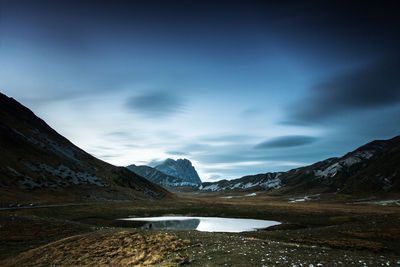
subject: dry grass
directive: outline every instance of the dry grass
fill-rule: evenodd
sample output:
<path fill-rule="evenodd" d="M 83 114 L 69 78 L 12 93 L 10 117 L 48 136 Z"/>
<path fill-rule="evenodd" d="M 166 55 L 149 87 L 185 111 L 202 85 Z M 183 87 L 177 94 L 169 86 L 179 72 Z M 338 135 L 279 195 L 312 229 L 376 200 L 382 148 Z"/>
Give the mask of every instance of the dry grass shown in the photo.
<path fill-rule="evenodd" d="M 400 228 L 387 228 L 383 229 L 369 229 L 357 231 L 344 231 L 339 233 L 341 233 L 355 237 L 360 238 L 380 238 L 396 240 L 400 240 Z"/>
<path fill-rule="evenodd" d="M 47 222 L 46 224 L 41 221 L 28 221 L 24 222 L 18 221 L 7 221 L 1 225 L 0 232 L 0 242 L 16 242 L 21 241 L 26 242 L 40 238 L 45 237 L 57 237 L 70 234 L 79 230 L 74 228 L 70 225 L 64 224 L 59 224 Z"/>
<path fill-rule="evenodd" d="M 84 265 L 87 266 L 104 266 L 108 265 L 117 266 L 145 266 L 163 262 L 172 265 L 177 265 L 185 260 L 184 258 L 176 257 L 165 262 L 166 256 L 172 253 L 186 249 L 189 241 L 185 240 L 181 240 L 175 236 L 160 234 L 146 235 L 134 232 L 125 232 L 114 233 L 95 233 L 75 236 L 63 239 L 29 251 L 22 253 L 16 257 L 0 262 L 1 266 L 47 266 L 51 265 L 64 266 Z"/>
<path fill-rule="evenodd" d="M 35 248 L 53 241 L 70 236 L 89 231 L 77 224 L 61 222 L 52 222 L 48 220 L 44 220 L 39 218 L 26 218 L 9 214 L 9 215 L 2 213 L 0 213 L 0 260 L 9 257 L 15 256 L 21 252 L 30 249 Z"/>
<path fill-rule="evenodd" d="M 358 249 L 362 250 L 365 249 L 370 250 L 376 252 L 382 250 L 384 247 L 382 243 L 353 238 L 344 238 L 332 240 L 330 239 L 308 238 L 296 238 L 292 239 L 292 241 L 300 243 L 306 243 L 316 245 L 328 246 L 333 248 L 344 249 Z"/>

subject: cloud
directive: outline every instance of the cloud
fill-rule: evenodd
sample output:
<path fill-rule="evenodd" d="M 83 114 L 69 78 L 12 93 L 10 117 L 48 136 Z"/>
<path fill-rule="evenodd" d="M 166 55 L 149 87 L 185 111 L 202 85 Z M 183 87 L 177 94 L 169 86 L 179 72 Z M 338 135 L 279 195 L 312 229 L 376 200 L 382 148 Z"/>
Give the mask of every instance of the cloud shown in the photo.
<path fill-rule="evenodd" d="M 142 147 L 136 144 L 124 144 L 124 147 L 129 149 L 132 148 L 137 148 Z"/>
<path fill-rule="evenodd" d="M 258 115 L 263 111 L 259 108 L 256 108 L 253 107 L 245 109 L 244 110 L 240 112 L 240 115 L 247 118 L 247 117 L 252 116 Z"/>
<path fill-rule="evenodd" d="M 152 160 L 145 165 L 152 167 L 156 167 L 156 166 L 161 164 L 166 160 L 164 159 L 154 159 Z"/>
<path fill-rule="evenodd" d="M 188 144 L 184 145 L 178 150 L 184 151 L 188 151 L 188 153 L 201 153 L 207 151 L 208 151 L 213 148 L 211 145 L 207 144 L 202 144 L 195 142 L 191 144 Z"/>
<path fill-rule="evenodd" d="M 224 178 L 221 174 L 208 173 L 209 177 L 208 175 L 207 180 L 208 182 L 212 182 L 220 180 Z"/>
<path fill-rule="evenodd" d="M 132 111 L 136 112 L 147 117 L 157 118 L 161 117 L 165 117 L 178 112 L 182 111 L 183 106 L 183 102 L 181 98 L 177 96 L 170 92 L 160 91 L 158 92 L 152 92 L 129 98 L 125 105 Z"/>
<path fill-rule="evenodd" d="M 298 102 L 291 108 L 296 111 L 291 114 L 286 122 L 296 124 L 303 124 L 319 122 L 336 115 L 354 111 L 366 110 L 390 106 L 400 101 L 400 59 L 396 57 L 394 58 L 382 60 L 366 67 L 355 70 L 335 77 L 315 85 L 312 89 L 312 95 L 306 99 Z"/>
<path fill-rule="evenodd" d="M 115 137 L 130 138 L 132 137 L 131 133 L 126 131 L 112 131 L 114 132 L 109 132 L 103 135 L 108 136 Z"/>
<path fill-rule="evenodd" d="M 170 155 L 185 156 L 189 155 L 188 153 L 180 151 L 167 151 L 166 153 Z"/>
<path fill-rule="evenodd" d="M 113 155 L 106 154 L 104 155 L 100 155 L 97 157 L 102 158 L 117 158 L 121 156 L 121 154 Z"/>
<path fill-rule="evenodd" d="M 143 134 L 140 133 L 139 130 L 119 130 L 117 131 L 107 132 L 102 135 L 102 137 L 113 142 L 117 142 L 127 148 L 133 148 L 140 147 L 140 145 L 132 142 L 134 142 L 138 140 L 140 140 L 144 138 Z"/>
<path fill-rule="evenodd" d="M 208 164 L 202 166 L 202 171 L 208 174 L 213 174 L 218 173 L 220 177 L 216 179 L 230 179 L 243 177 L 243 176 L 269 172 L 274 171 L 284 171 L 306 165 L 302 162 L 290 161 L 261 161 L 259 162 L 240 162 L 232 164 Z M 214 179 L 207 177 L 206 182 Z"/>
<path fill-rule="evenodd" d="M 299 135 L 292 135 L 290 136 L 283 136 L 268 140 L 258 144 L 253 148 L 260 149 L 278 148 L 295 147 L 310 144 L 315 142 L 318 139 L 315 137 Z"/>
<path fill-rule="evenodd" d="M 217 142 L 234 142 L 232 143 L 241 142 L 246 142 L 252 139 L 254 139 L 254 137 L 255 136 L 235 134 L 237 135 L 224 135 L 208 136 L 201 139 L 201 141 L 210 142 L 212 143 Z"/>

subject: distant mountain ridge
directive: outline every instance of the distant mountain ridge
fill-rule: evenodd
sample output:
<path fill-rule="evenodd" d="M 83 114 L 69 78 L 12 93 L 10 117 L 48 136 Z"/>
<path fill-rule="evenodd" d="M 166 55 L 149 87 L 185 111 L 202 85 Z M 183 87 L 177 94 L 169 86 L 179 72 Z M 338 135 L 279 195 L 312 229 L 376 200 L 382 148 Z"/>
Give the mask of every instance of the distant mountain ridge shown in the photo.
<path fill-rule="evenodd" d="M 161 186 L 172 188 L 173 187 L 187 187 L 185 186 L 197 187 L 201 185 L 201 180 L 191 162 L 187 159 L 180 159 L 176 160 L 170 159 L 166 159 L 163 163 L 159 164 L 153 168 L 149 166 L 141 165 L 143 166 L 137 166 L 133 164 L 126 167 L 130 170 Z"/>
<path fill-rule="evenodd" d="M 315 191 L 316 192 L 332 192 L 355 193 L 380 192 L 400 192 L 400 136 L 387 140 L 377 140 L 369 143 L 341 157 L 327 159 L 308 166 L 298 168 L 285 172 L 268 173 L 246 176 L 238 179 L 204 183 L 199 188 L 200 190 L 213 191 L 226 191 L 243 190 L 247 191 L 266 190 L 278 190 L 282 193 Z"/>
<path fill-rule="evenodd" d="M 62 192 L 72 197 L 91 199 L 132 199 L 136 198 L 147 199 L 156 199 L 171 195 L 168 191 L 131 172 L 125 168 L 113 166 L 94 157 L 79 148 L 59 134 L 27 108 L 12 98 L 0 93 L 0 192 L 0 198 L 7 196 L 12 197 L 15 192 L 21 192 L 21 196 L 50 193 L 57 196 Z"/>

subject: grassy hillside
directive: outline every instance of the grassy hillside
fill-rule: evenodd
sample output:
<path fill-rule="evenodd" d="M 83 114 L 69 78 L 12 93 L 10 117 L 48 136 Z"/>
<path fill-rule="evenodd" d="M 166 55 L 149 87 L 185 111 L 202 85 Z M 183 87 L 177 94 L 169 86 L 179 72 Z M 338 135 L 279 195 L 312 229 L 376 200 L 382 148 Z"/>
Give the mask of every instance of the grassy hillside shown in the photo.
<path fill-rule="evenodd" d="M 157 199 L 172 195 L 168 191 L 158 186 L 122 167 L 117 167 L 100 160 L 80 149 L 55 131 L 31 111 L 13 99 L 1 94 L 0 99 L 0 189 L 0 201 L 4 203 L 11 200 L 17 200 L 21 198 L 34 197 L 39 194 L 42 198 L 57 199 L 102 199 Z"/>

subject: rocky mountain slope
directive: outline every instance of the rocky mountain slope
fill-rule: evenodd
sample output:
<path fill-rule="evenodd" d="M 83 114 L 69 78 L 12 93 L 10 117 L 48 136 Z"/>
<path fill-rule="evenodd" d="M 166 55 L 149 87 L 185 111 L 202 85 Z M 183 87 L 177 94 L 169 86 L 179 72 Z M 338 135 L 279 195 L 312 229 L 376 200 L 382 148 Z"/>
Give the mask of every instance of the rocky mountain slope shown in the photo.
<path fill-rule="evenodd" d="M 200 190 L 213 191 L 239 190 L 268 190 L 277 189 L 281 187 L 282 185 L 280 177 L 282 175 L 281 171 L 276 173 L 269 173 L 253 175 L 245 176 L 241 178 L 230 180 L 222 180 L 215 182 L 207 182 L 203 183 L 199 188 Z"/>
<path fill-rule="evenodd" d="M 198 184 L 186 181 L 180 178 L 179 178 L 165 174 L 158 170 L 149 166 L 144 165 L 140 166 L 137 166 L 133 164 L 126 167 L 128 169 L 152 182 L 167 188 L 177 187 L 188 186 L 198 186 Z"/>
<path fill-rule="evenodd" d="M 176 160 L 170 159 L 166 159 L 163 163 L 156 166 L 154 168 L 159 171 L 170 176 L 173 176 L 181 179 L 185 182 L 192 184 L 194 186 L 201 185 L 201 180 L 198 174 L 192 164 L 188 159 L 179 159 L 175 161 Z"/>
<path fill-rule="evenodd" d="M 131 199 L 135 198 L 148 199 L 156 199 L 171 195 L 168 191 L 136 174 L 122 167 L 113 166 L 90 155 L 73 144 L 54 130 L 27 108 L 22 105 L 15 100 L 0 93 L 0 200 L 4 201 L 18 195 L 22 196 L 42 194 L 41 196 L 48 194 L 59 197 L 63 195 L 73 199 Z"/>
<path fill-rule="evenodd" d="M 211 191 L 238 190 L 274 190 L 279 189 L 279 193 L 304 192 L 332 192 L 357 193 L 380 192 L 400 192 L 400 136 L 387 140 L 379 140 L 371 142 L 341 157 L 327 159 L 309 166 L 298 168 L 285 172 L 270 173 L 246 176 L 241 178 L 228 181 L 224 180 L 212 183 L 203 183 L 200 189 Z"/>

